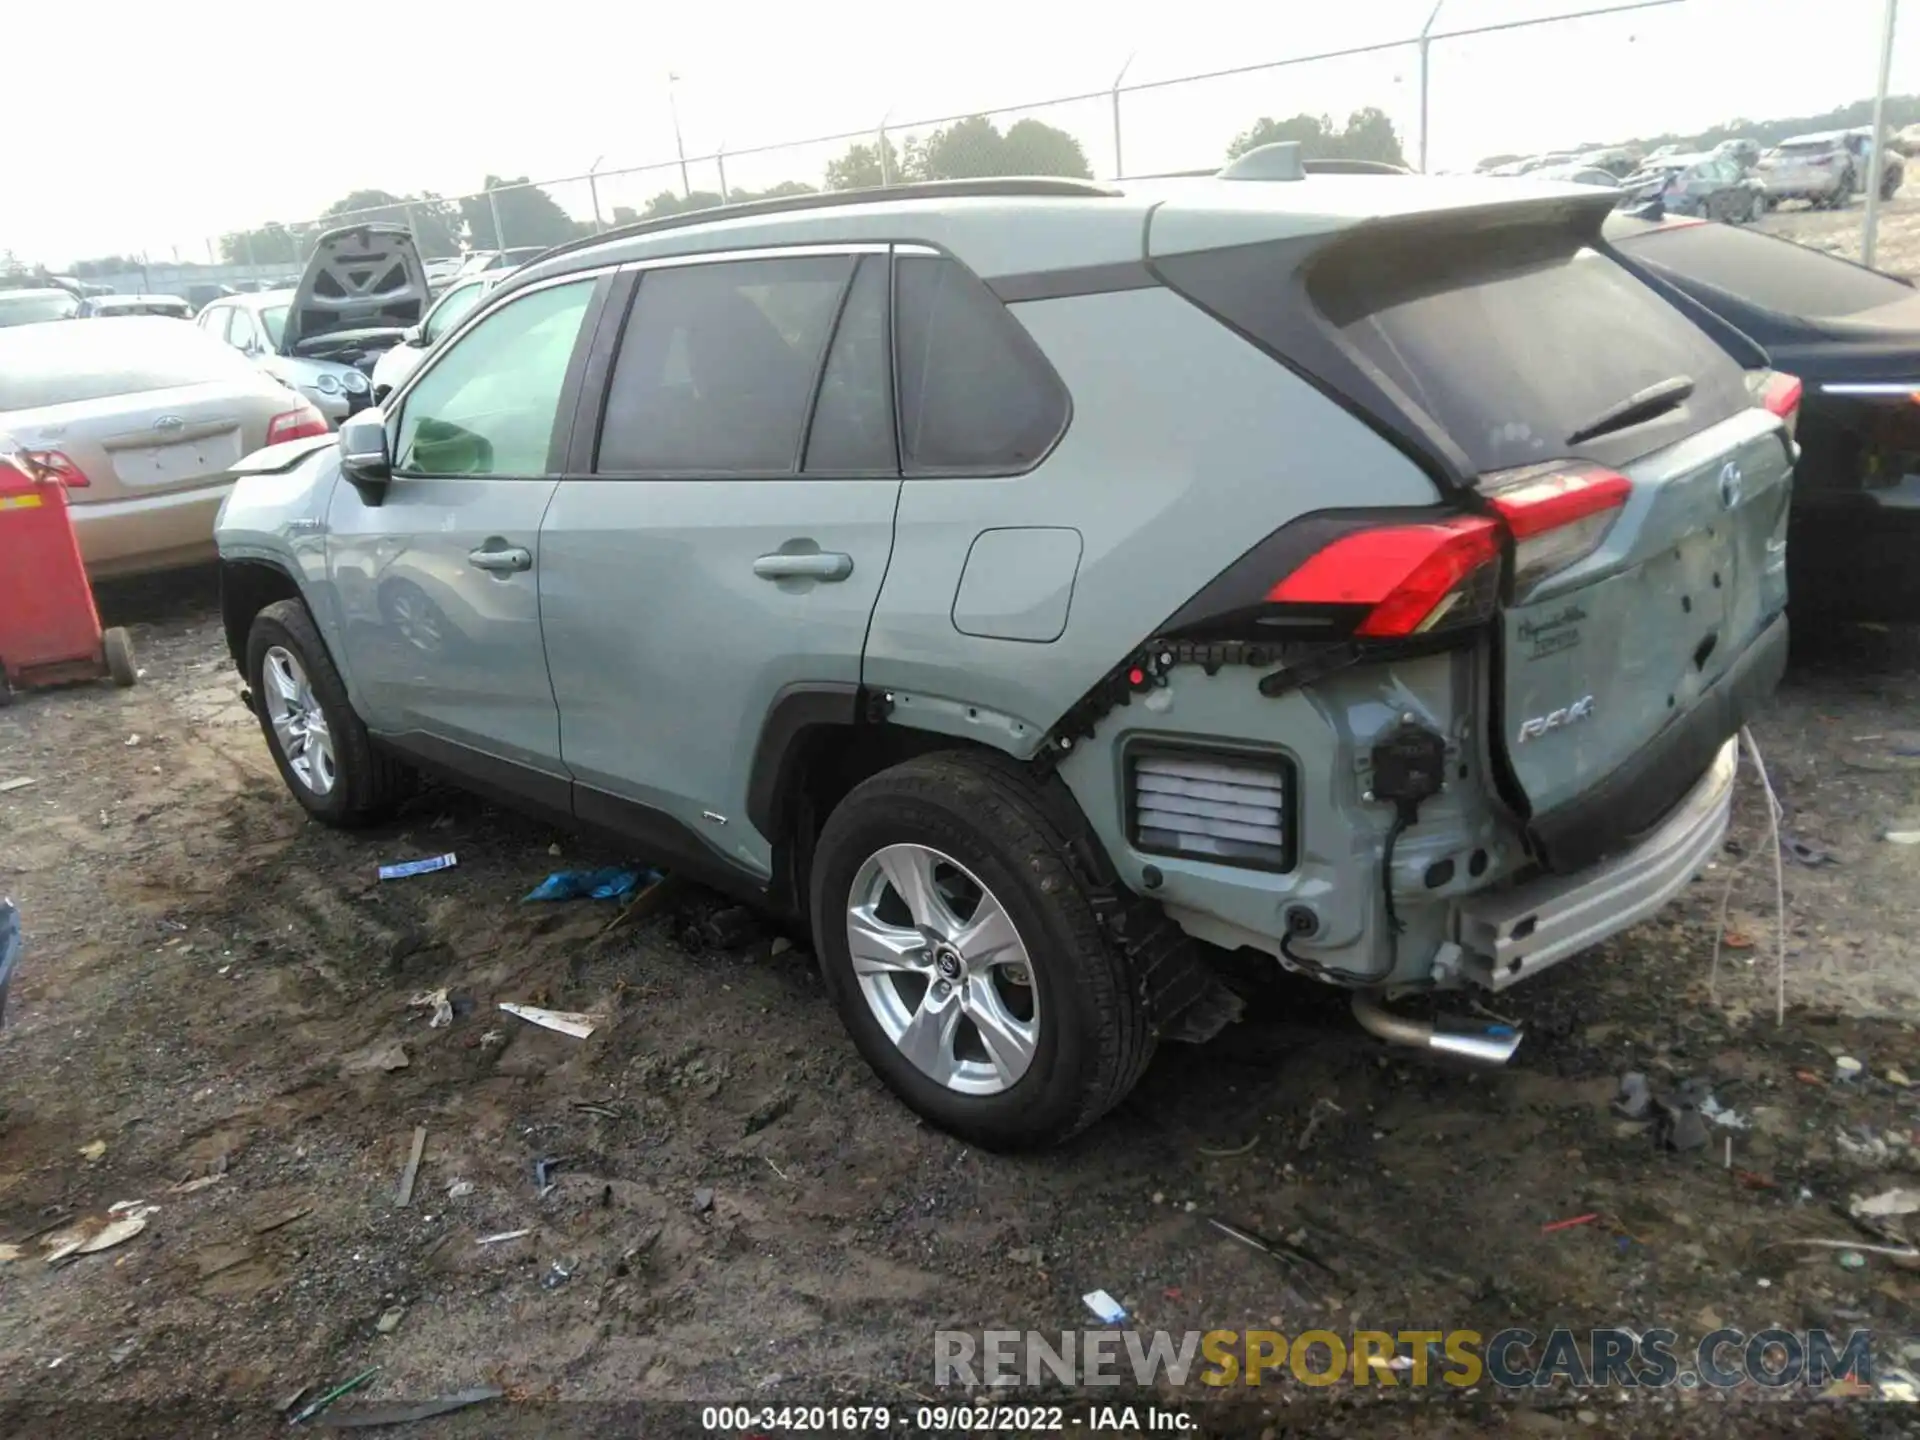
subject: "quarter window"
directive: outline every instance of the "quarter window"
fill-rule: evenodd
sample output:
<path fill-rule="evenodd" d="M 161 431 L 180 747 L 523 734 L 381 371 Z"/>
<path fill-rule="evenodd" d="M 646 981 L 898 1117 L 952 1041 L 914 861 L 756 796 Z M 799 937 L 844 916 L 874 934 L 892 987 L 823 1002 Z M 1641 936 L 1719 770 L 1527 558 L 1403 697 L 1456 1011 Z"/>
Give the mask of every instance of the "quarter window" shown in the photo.
<path fill-rule="evenodd" d="M 901 255 L 896 258 L 896 331 L 899 419 L 902 460 L 907 473 L 1016 473 L 1030 468 L 1044 456 L 1066 427 L 1070 406 L 1064 386 L 1026 332 L 984 284 L 956 262 L 942 257 Z"/>
<path fill-rule="evenodd" d="M 399 420 L 396 469 L 407 474 L 533 476 L 550 473 L 549 454 L 565 377 L 596 281 L 592 278 L 532 291 L 491 312 L 444 352 L 408 395 Z"/>
<path fill-rule="evenodd" d="M 888 313 L 888 268 L 885 256 L 864 257 L 841 314 L 815 406 L 804 467 L 808 473 L 897 474 L 898 464 L 892 395 Z"/>
<path fill-rule="evenodd" d="M 596 465 L 601 474 L 790 474 L 798 464 L 808 412 L 853 266 L 853 257 L 830 256 L 720 262 L 654 270 L 641 277 L 611 376 Z"/>

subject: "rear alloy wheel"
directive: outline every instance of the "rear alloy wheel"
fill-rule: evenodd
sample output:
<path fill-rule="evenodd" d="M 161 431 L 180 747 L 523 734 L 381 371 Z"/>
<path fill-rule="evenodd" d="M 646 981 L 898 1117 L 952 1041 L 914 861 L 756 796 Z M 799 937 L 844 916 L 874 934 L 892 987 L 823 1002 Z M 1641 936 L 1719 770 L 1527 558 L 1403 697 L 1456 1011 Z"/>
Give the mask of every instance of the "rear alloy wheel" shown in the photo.
<path fill-rule="evenodd" d="M 1067 863 L 1067 840 L 1026 772 L 999 757 L 952 751 L 907 761 L 860 784 L 829 815 L 811 862 L 811 915 L 824 979 L 858 1048 L 886 1084 L 912 1108 L 943 1129 L 990 1148 L 1033 1148 L 1063 1141 L 1104 1114 L 1132 1088 L 1153 1052 L 1146 1007 L 1125 956 L 1110 944 L 1076 869 Z"/>
<path fill-rule="evenodd" d="M 248 636 L 247 676 L 268 746 L 290 792 L 314 818 L 345 829 L 384 819 L 406 789 L 406 769 L 376 751 L 346 695 L 345 687 L 305 606 L 295 599 L 266 606 L 255 619 Z"/>

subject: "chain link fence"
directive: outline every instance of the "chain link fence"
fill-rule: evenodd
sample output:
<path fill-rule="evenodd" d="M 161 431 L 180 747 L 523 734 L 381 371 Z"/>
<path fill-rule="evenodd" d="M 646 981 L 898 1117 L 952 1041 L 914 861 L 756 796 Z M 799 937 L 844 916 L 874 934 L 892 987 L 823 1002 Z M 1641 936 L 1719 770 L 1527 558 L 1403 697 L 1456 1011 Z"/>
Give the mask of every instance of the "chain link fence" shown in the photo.
<path fill-rule="evenodd" d="M 1469 96 L 1497 82 L 1523 105 L 1526 84 L 1545 97 L 1570 78 L 1544 76 L 1523 35 L 1552 24 L 1560 47 L 1630 76 L 1640 12 L 1684 4 L 1744 24 L 1743 0 L 1622 0 L 1569 14 L 1517 18 L 1472 28 L 1436 31 L 1437 4 L 1423 32 L 1324 53 L 1253 63 L 1201 75 L 1157 76 L 1131 59 L 1109 88 L 1027 105 L 918 120 L 880 117 L 871 129 L 669 158 L 553 179 L 490 181 L 488 189 L 450 197 L 420 193 L 391 204 L 169 245 L 170 263 L 146 256 L 139 272 L 90 277 L 124 290 L 179 290 L 189 283 L 220 283 L 253 289 L 292 283 L 324 230 L 370 220 L 408 225 L 428 261 L 450 261 L 472 251 L 540 248 L 634 222 L 764 196 L 938 179 L 1020 174 L 1138 177 L 1218 167 L 1236 147 L 1298 136 L 1298 126 L 1329 117 L 1317 137 L 1321 152 L 1379 159 L 1398 154 L 1413 168 L 1427 168 L 1432 93 Z M 1858 250 L 1860 210 L 1814 227 L 1824 248 Z M 1630 89 L 1613 98 L 1610 117 L 1632 102 Z M 1871 54 L 1862 36 L 1862 79 Z M 1860 9 L 1868 0 L 1831 0 Z"/>

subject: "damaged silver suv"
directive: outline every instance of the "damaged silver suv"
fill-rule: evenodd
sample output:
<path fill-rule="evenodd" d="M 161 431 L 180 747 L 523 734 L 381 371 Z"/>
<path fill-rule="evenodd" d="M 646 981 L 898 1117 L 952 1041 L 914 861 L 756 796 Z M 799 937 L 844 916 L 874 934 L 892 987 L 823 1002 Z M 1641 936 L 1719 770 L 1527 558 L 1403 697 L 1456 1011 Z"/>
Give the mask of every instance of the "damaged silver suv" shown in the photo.
<path fill-rule="evenodd" d="M 492 292 L 390 398 L 341 431 L 253 455 L 219 523 L 228 639 L 290 791 L 319 820 L 353 826 L 387 814 L 417 768 L 583 827 L 808 924 L 831 992 L 859 1050 L 908 1105 L 953 1132 L 996 1147 L 1050 1144 L 1079 1131 L 1128 1094 L 1160 1040 L 1206 1038 L 1237 1011 L 1210 961 L 1236 950 L 1352 991 L 1360 1020 L 1382 1037 L 1502 1061 L 1519 1039 L 1499 1029 L 1443 1034 L 1386 1009 L 1389 994 L 1513 984 L 1631 925 L 1673 897 L 1715 852 L 1728 821 L 1736 729 L 1782 673 L 1790 439 L 1737 364 L 1604 251 L 1609 194 L 1480 179 L 1314 173 L 1288 145 L 1252 153 L 1216 177 L 1109 186 L 1057 180 L 985 180 L 760 202 L 638 226 L 548 253 Z"/>

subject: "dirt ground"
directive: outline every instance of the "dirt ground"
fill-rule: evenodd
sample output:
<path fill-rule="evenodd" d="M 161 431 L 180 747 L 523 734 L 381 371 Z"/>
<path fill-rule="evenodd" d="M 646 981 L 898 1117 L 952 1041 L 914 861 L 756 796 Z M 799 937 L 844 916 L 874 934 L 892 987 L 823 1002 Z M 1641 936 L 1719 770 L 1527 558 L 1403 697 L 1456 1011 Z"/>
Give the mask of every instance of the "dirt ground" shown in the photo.
<path fill-rule="evenodd" d="M 1864 201 L 1857 197 L 1847 206 L 1833 211 L 1816 210 L 1794 201 L 1769 214 L 1760 224 L 1761 229 L 1856 261 L 1860 259 L 1865 210 Z M 1882 206 L 1876 229 L 1875 267 L 1907 278 L 1920 278 L 1920 180 L 1915 181 Z"/>
<path fill-rule="evenodd" d="M 1878 838 L 1920 817 L 1920 640 L 1854 629 L 1812 644 L 1757 733 L 1792 836 L 1833 863 L 1787 866 L 1786 1024 L 1779 1027 L 1763 802 L 1747 781 L 1737 831 L 1731 950 L 1709 967 L 1728 854 L 1667 916 L 1500 999 L 1530 1038 L 1505 1072 L 1455 1073 L 1380 1052 L 1319 989 L 1280 985 L 1213 1045 L 1165 1048 L 1130 1103 L 1063 1153 L 995 1158 L 927 1129 L 879 1087 L 846 1040 L 805 952 L 764 931 L 727 950 L 700 941 L 718 902 L 697 893 L 622 926 L 609 905 L 516 903 L 551 868 L 620 860 L 461 796 L 431 791 L 386 830 L 348 837 L 309 824 L 279 783 L 223 651 L 211 578 L 196 575 L 104 594 L 108 617 L 134 627 L 144 683 L 36 694 L 0 713 L 0 779 L 35 783 L 0 794 L 0 888 L 20 903 L 29 943 L 0 1045 L 0 1242 L 0 1387 L 0 1416 L 31 1400 L 61 1421 L 5 1434 L 252 1434 L 286 1428 L 275 1408 L 301 1386 L 378 1371 L 356 1399 L 416 1399 L 497 1384 L 504 1399 L 397 1434 L 551 1433 L 608 1417 L 594 1402 L 864 1398 L 907 1408 L 931 1396 L 933 1331 L 1088 1326 L 1081 1295 L 1104 1287 L 1147 1329 L 1671 1326 L 1689 1341 L 1715 1326 L 1874 1329 L 1879 1368 L 1915 1364 L 1916 1277 L 1877 1255 L 1855 1270 L 1795 1239 L 1874 1240 L 1846 1211 L 1848 1199 L 1914 1181 L 1920 1059 L 1912 937 L 1920 928 L 1920 850 Z M 1229 1403 L 1190 1389 L 1214 1433 L 1651 1434 L 1862 1433 L 1916 1413 L 1856 1399 L 1770 1405 L 1759 1393 L 1550 1391 L 1347 1404 L 1272 1382 Z M 1707 1148 L 1674 1154 L 1607 1106 L 1628 1069 L 1664 1088 L 1700 1076 L 1751 1128 L 1712 1127 Z M 160 1207 L 125 1245 L 49 1266 L 45 1243 L 123 1200 Z M 1292 1271 L 1212 1229 L 1211 1217 L 1306 1247 L 1329 1269 Z M 501 1014 L 501 1000 L 597 1013 L 602 1025 L 581 1042 Z M 381 884 L 376 863 L 449 851 L 457 869 Z M 427 1136 L 411 1204 L 395 1201 L 416 1126 Z M 456 1015 L 441 1029 L 411 999 L 444 987 Z M 194 1406 L 176 1432 L 136 1405 Z M 1834 1083 L 1841 1053 L 1868 1067 L 1861 1083 Z"/>

